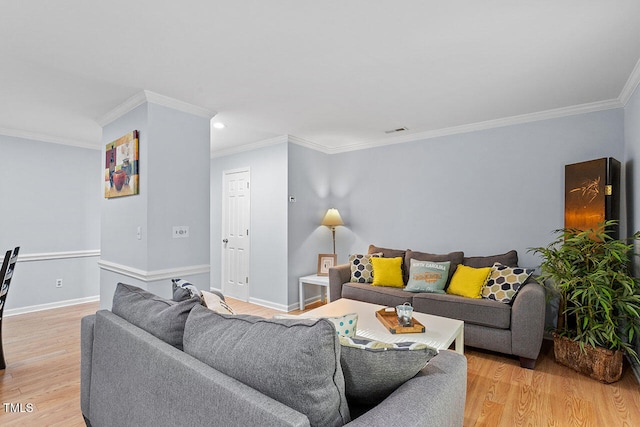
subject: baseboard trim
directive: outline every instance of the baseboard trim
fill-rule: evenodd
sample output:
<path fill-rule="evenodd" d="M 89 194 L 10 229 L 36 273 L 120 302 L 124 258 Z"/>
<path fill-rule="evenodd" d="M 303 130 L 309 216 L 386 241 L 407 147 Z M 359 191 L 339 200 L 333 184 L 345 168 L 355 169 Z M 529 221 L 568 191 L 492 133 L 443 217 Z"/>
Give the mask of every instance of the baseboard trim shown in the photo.
<path fill-rule="evenodd" d="M 257 305 L 277 310 L 282 312 L 286 312 L 291 311 L 288 306 L 280 304 L 279 304 L 269 301 L 256 298 L 252 298 L 250 297 L 248 302 Z"/>
<path fill-rule="evenodd" d="M 100 295 L 94 296 L 75 299 L 43 304 L 23 307 L 19 308 L 5 310 L 4 315 L 6 317 L 35 312 L 59 308 L 92 302 L 96 302 L 100 300 Z"/>
<path fill-rule="evenodd" d="M 299 309 L 299 302 L 287 305 L 279 304 L 269 301 L 250 297 L 248 302 L 256 305 L 276 310 L 283 312 L 289 312 L 294 311 Z M 305 299 L 305 305 L 311 304 L 321 300 L 321 296 L 316 296 Z M 211 287 L 210 290 L 219 292 L 224 294 L 221 289 Z"/>

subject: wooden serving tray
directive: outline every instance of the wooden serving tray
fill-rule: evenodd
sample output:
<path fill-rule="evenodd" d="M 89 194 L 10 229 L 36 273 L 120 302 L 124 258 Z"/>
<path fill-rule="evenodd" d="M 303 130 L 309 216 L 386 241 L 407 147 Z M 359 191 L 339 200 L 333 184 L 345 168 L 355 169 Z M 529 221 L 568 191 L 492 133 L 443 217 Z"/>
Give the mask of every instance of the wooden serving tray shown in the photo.
<path fill-rule="evenodd" d="M 376 316 L 381 323 L 388 329 L 391 334 L 420 333 L 425 332 L 425 327 L 418 321 L 414 318 L 411 319 L 411 326 L 400 326 L 395 310 L 388 312 L 383 309 L 380 310 L 376 311 Z"/>

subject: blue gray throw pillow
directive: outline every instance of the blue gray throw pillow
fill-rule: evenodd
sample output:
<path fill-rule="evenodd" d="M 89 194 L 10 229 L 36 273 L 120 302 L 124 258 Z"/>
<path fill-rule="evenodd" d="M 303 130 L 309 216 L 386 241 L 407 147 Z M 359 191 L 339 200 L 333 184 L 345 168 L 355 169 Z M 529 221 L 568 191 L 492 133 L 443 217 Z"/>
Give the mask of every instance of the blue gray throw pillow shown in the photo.
<path fill-rule="evenodd" d="M 438 350 L 430 347 L 426 344 L 413 342 L 388 343 L 357 337 L 339 337 L 341 348 L 341 364 L 345 379 L 347 399 L 350 405 L 354 404 L 360 407 L 372 407 L 378 404 L 402 384 L 413 377 L 426 366 L 430 359 L 438 354 Z"/>
<path fill-rule="evenodd" d="M 405 290 L 411 292 L 420 292 L 443 293 L 446 286 L 449 275 L 450 261 L 440 262 L 426 261 L 411 259 L 410 264 L 409 279 Z"/>

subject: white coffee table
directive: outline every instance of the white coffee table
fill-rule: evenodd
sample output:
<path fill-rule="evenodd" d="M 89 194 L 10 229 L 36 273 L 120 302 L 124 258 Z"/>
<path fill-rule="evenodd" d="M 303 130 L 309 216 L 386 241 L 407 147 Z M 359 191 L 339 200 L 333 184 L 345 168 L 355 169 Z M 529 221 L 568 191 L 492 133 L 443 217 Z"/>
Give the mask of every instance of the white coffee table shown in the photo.
<path fill-rule="evenodd" d="M 457 320 L 421 313 L 414 312 L 414 317 L 425 326 L 425 333 L 391 334 L 376 317 L 375 312 L 386 307 L 384 306 L 342 298 L 302 314 L 299 317 L 330 317 L 353 313 L 358 313 L 357 331 L 356 335 L 365 338 L 392 343 L 411 341 L 424 343 L 439 350 L 448 349 L 455 340 L 455 351 L 464 354 L 464 322 Z"/>

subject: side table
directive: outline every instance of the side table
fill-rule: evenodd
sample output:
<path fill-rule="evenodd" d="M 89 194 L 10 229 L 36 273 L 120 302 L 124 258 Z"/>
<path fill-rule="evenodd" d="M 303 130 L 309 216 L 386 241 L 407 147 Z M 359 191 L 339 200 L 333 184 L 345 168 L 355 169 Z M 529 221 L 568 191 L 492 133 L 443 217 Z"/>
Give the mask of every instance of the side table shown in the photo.
<path fill-rule="evenodd" d="M 318 276 L 317 274 L 313 274 L 299 278 L 299 304 L 300 310 L 304 310 L 305 306 L 304 285 L 310 284 L 320 286 L 324 288 L 324 292 L 325 296 L 323 301 L 329 302 L 329 280 L 328 276 Z"/>

